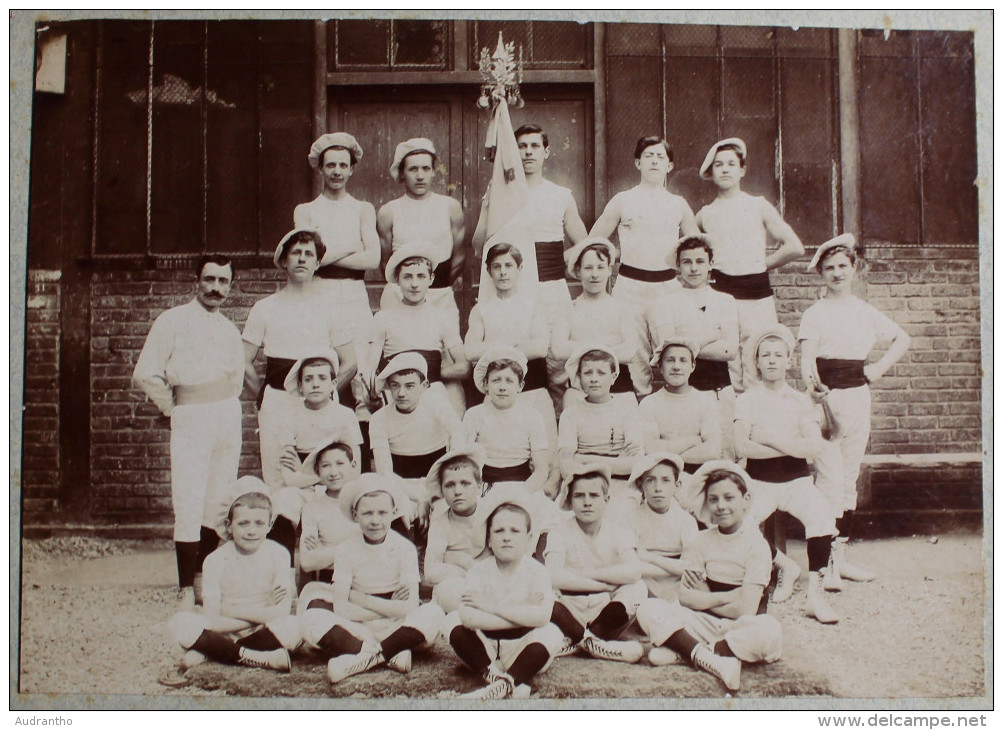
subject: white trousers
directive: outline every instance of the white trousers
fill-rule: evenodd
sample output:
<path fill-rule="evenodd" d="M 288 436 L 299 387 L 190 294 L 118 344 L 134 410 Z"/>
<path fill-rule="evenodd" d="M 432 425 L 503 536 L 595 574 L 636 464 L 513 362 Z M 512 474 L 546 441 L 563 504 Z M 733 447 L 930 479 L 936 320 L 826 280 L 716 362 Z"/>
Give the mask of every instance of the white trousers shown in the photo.
<path fill-rule="evenodd" d="M 204 525 L 215 528 L 215 504 L 237 478 L 242 438 L 241 425 L 241 407 L 238 399 L 234 397 L 212 403 L 175 406 L 172 413 L 170 443 L 172 503 L 175 517 L 174 538 L 175 542 L 197 542 L 200 538 L 200 528 Z"/>
<path fill-rule="evenodd" d="M 403 618 L 394 618 L 386 617 L 363 622 L 356 622 L 345 619 L 333 612 L 323 608 L 306 608 L 299 617 L 300 633 L 308 645 L 316 647 L 325 634 L 335 626 L 340 626 L 361 641 L 373 643 L 380 642 L 395 632 L 399 627 L 406 626 L 418 630 L 424 638 L 426 645 L 435 642 L 446 614 L 437 603 L 426 603 L 414 609 Z"/>
<path fill-rule="evenodd" d="M 549 623 L 541 627 L 534 628 L 523 636 L 515 639 L 493 639 L 485 635 L 481 629 L 475 631 L 492 663 L 499 663 L 506 672 L 522 652 L 533 643 L 542 644 L 551 656 L 538 673 L 543 673 L 550 665 L 553 657 L 562 647 L 564 636 L 556 625 Z M 459 613 L 455 611 L 446 615 L 441 632 L 448 642 L 451 631 L 461 624 Z"/>
<path fill-rule="evenodd" d="M 616 601 L 624 604 L 630 618 L 634 618 L 639 604 L 647 598 L 647 585 L 641 580 L 634 583 L 621 586 L 611 593 L 607 592 L 581 595 L 560 595 L 558 601 L 565 606 L 579 623 L 586 626 L 598 617 L 604 608 L 610 603 Z"/>
<path fill-rule="evenodd" d="M 168 628 L 173 639 L 180 644 L 183 648 L 188 649 L 196 642 L 204 630 L 212 630 L 212 623 L 205 615 L 192 612 L 178 612 L 168 621 Z M 302 642 L 296 617 L 291 615 L 274 619 L 264 624 L 287 650 L 292 651 L 299 647 Z M 221 632 L 227 637 L 235 641 L 257 631 L 261 626 L 254 626 L 237 632 Z"/>
<path fill-rule="evenodd" d="M 749 513 L 750 519 L 755 520 L 755 524 L 761 524 L 776 511 L 783 511 L 799 520 L 804 526 L 806 538 L 833 536 L 837 534 L 830 504 L 816 487 L 810 475 L 782 483 L 773 483 L 753 480 L 750 489 L 752 498 Z"/>
<path fill-rule="evenodd" d="M 869 386 L 863 385 L 858 387 L 842 389 L 832 388 L 828 397 L 828 402 L 840 429 L 840 435 L 834 442 L 838 447 L 841 459 L 841 488 L 833 491 L 832 503 L 839 517 L 844 511 L 856 509 L 857 503 L 857 485 L 862 460 L 867 448 L 871 425 L 871 392 Z"/>
<path fill-rule="evenodd" d="M 759 662 L 770 663 L 779 660 L 782 654 L 782 631 L 780 623 L 772 616 L 764 614 L 740 617 L 736 619 L 723 618 L 704 611 L 697 611 L 684 607 L 677 602 L 670 603 L 659 599 L 648 599 L 640 605 L 637 612 L 637 623 L 650 639 L 653 646 L 660 646 L 679 630 L 685 630 L 696 640 L 711 647 L 722 639 L 726 641 L 733 654 L 744 662 L 754 663 Z"/>

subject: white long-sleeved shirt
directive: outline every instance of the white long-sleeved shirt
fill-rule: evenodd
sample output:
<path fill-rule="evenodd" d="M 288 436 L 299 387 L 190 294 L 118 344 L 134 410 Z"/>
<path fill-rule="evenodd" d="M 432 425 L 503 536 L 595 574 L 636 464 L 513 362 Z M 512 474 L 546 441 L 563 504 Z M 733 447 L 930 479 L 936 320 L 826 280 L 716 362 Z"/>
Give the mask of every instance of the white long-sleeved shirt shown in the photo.
<path fill-rule="evenodd" d="M 195 298 L 188 303 L 165 311 L 155 320 L 136 364 L 133 376 L 135 382 L 164 414 L 170 417 L 175 404 L 173 386 L 206 384 L 222 380 L 232 383 L 234 396 L 239 396 L 243 384 L 244 368 L 243 346 L 240 333 L 236 326 L 220 312 L 209 312 Z"/>

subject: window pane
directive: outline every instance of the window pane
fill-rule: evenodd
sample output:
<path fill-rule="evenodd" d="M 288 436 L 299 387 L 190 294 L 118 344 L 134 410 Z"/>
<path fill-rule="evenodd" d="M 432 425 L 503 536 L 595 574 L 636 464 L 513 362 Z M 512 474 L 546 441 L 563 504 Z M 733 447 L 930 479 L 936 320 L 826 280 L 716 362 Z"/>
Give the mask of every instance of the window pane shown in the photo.
<path fill-rule="evenodd" d="M 474 68 L 479 65 L 481 49 L 486 47 L 492 54 L 497 46 L 499 31 L 505 42 L 515 42 L 517 54 L 521 44 L 525 68 L 545 69 L 550 68 L 591 68 L 592 64 L 590 45 L 591 25 L 568 22 L 540 21 L 473 21 L 470 48 L 470 62 Z"/>
<path fill-rule="evenodd" d="M 671 55 L 700 55 L 713 56 L 717 53 L 718 39 L 718 26 L 686 25 L 666 25 L 663 29 L 667 52 Z"/>
<path fill-rule="evenodd" d="M 394 66 L 412 64 L 445 69 L 447 34 L 447 23 L 443 21 L 394 21 L 394 39 L 396 46 Z"/>
<path fill-rule="evenodd" d="M 723 64 L 723 72 L 722 81 L 725 117 L 774 117 L 774 94 L 773 61 L 767 58 L 725 58 Z M 729 134 L 725 128 L 724 133 Z"/>
<path fill-rule="evenodd" d="M 777 45 L 781 57 L 822 57 L 829 58 L 835 56 L 833 45 L 834 32 L 830 29 L 818 28 L 800 28 L 796 30 L 784 27 L 777 29 Z"/>
<path fill-rule="evenodd" d="M 835 157 L 833 146 L 836 89 L 833 61 L 809 59 L 783 59 L 780 66 L 781 84 L 781 114 L 783 134 L 783 158 L 785 163 L 799 163 L 816 162 L 828 166 Z"/>
<path fill-rule="evenodd" d="M 919 151 L 917 135 L 917 97 L 915 68 L 913 59 L 888 58 L 874 59 L 863 58 L 860 62 L 860 90 L 859 109 L 860 127 L 862 227 L 865 236 L 893 242 L 914 243 L 919 242 Z"/>
<path fill-rule="evenodd" d="M 637 184 L 638 173 L 633 163 L 633 152 L 637 139 L 642 136 L 663 134 L 661 67 L 660 59 L 645 57 L 613 57 L 608 60 L 607 83 L 607 102 L 611 109 L 622 110 L 631 109 L 631 114 L 613 113 L 607 119 L 607 165 L 610 197 Z"/>
<path fill-rule="evenodd" d="M 588 66 L 587 37 L 589 26 L 571 22 L 552 22 L 536 21 L 532 23 L 533 39 L 533 56 L 532 60 L 534 65 L 544 65 L 555 62 L 577 65 L 583 68 Z"/>
<path fill-rule="evenodd" d="M 720 26 L 722 52 L 727 56 L 772 55 L 775 28 L 765 27 L 746 27 Z"/>
<path fill-rule="evenodd" d="M 473 41 L 471 45 L 472 59 L 472 67 L 478 67 L 482 47 L 487 49 L 492 55 L 497 45 L 499 32 L 501 32 L 505 43 L 514 42 L 517 54 L 520 44 L 522 48 L 524 62 L 531 62 L 532 56 L 532 48 L 530 44 L 530 23 L 526 21 L 474 21 Z"/>
<path fill-rule="evenodd" d="M 335 68 L 355 66 L 372 66 L 389 67 L 389 42 L 390 20 L 338 20 L 335 29 L 336 47 Z"/>
<path fill-rule="evenodd" d="M 718 124 L 721 104 L 719 69 L 716 57 L 667 58 L 666 71 L 667 140 L 673 146 L 675 167 L 668 179 L 669 190 L 685 197 L 695 212 L 714 199 L 714 187 L 699 177 L 699 168 L 708 149 L 722 136 Z"/>
<path fill-rule="evenodd" d="M 661 26 L 654 24 L 628 23 L 609 23 L 606 27 L 606 50 L 609 55 L 648 55 L 659 56 L 661 48 L 660 37 Z"/>
<path fill-rule="evenodd" d="M 138 21 L 102 21 L 97 114 L 96 247 L 96 254 L 146 253 L 147 249 L 146 229 L 147 191 L 147 100 L 149 49 L 151 23 Z"/>
<path fill-rule="evenodd" d="M 909 31 L 889 31 L 887 38 L 882 30 L 861 30 L 859 33 L 858 52 L 861 57 L 876 57 L 889 56 L 908 57 L 912 56 L 913 34 Z"/>

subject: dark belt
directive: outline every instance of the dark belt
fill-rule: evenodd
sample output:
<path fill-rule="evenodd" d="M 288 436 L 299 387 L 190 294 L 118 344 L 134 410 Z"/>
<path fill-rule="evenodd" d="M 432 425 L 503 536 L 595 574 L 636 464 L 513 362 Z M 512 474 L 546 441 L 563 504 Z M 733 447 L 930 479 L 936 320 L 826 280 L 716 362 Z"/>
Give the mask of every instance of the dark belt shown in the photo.
<path fill-rule="evenodd" d="M 532 471 L 529 460 L 519 465 L 508 467 L 497 467 L 485 464 L 483 468 L 483 480 L 491 484 L 502 482 L 524 482 L 532 476 Z"/>
<path fill-rule="evenodd" d="M 782 456 L 765 459 L 748 459 L 746 470 L 749 476 L 756 480 L 771 483 L 783 483 L 809 476 L 811 473 L 806 459 L 790 456 Z"/>
<path fill-rule="evenodd" d="M 621 263 L 619 270 L 618 275 L 626 278 L 644 282 L 653 283 L 666 282 L 671 281 L 676 278 L 677 274 L 676 270 L 672 269 L 660 270 L 648 270 L 635 267 Z"/>
<path fill-rule="evenodd" d="M 697 464 L 686 462 L 684 464 L 684 471 L 688 474 L 694 474 L 703 464 Z"/>
<path fill-rule="evenodd" d="M 327 265 L 321 266 L 316 273 L 319 278 L 330 280 L 364 280 L 365 274 L 365 270 L 348 269 L 333 263 Z"/>
<path fill-rule="evenodd" d="M 712 580 L 713 579 L 705 578 L 705 582 L 710 592 L 726 592 L 741 587 L 740 585 L 729 584 Z"/>
<path fill-rule="evenodd" d="M 441 375 L 442 352 L 434 350 L 405 350 L 390 356 L 382 355 L 379 364 L 379 370 L 382 371 L 390 360 L 404 352 L 415 352 L 423 356 L 427 365 L 427 378 L 429 382 L 438 382 L 442 380 Z"/>
<path fill-rule="evenodd" d="M 865 360 L 834 359 L 824 358 L 816 358 L 817 371 L 822 384 L 830 388 L 841 389 L 859 387 L 868 383 L 864 373 Z"/>
<path fill-rule="evenodd" d="M 619 373 L 611 387 L 611 393 L 622 393 L 633 392 L 633 383 L 627 366 L 621 364 Z"/>
<path fill-rule="evenodd" d="M 564 596 L 588 596 L 602 594 L 607 594 L 613 591 L 588 591 L 566 590 L 561 590 L 560 593 Z"/>
<path fill-rule="evenodd" d="M 521 638 L 533 630 L 533 628 L 527 627 L 515 627 L 515 628 L 492 630 L 483 630 L 484 637 L 494 640 L 512 640 Z"/>
<path fill-rule="evenodd" d="M 536 389 L 547 387 L 547 371 L 545 358 L 536 358 L 528 360 L 525 380 L 524 391 L 530 391 Z"/>
<path fill-rule="evenodd" d="M 265 376 L 265 381 L 259 390 L 256 400 L 256 405 L 260 410 L 262 403 L 266 386 L 280 390 L 284 390 L 284 381 L 294 364 L 298 361 L 291 359 L 272 357 L 266 357 Z"/>
<path fill-rule="evenodd" d="M 716 361 L 699 358 L 695 359 L 695 367 L 689 379 L 689 384 L 694 388 L 701 391 L 715 391 L 731 386 L 731 381 L 727 361 Z"/>
<path fill-rule="evenodd" d="M 451 258 L 440 263 L 435 269 L 433 273 L 433 281 L 429 288 L 441 289 L 451 287 Z"/>
<path fill-rule="evenodd" d="M 444 447 L 436 451 L 421 455 L 404 455 L 391 453 L 392 464 L 394 473 L 401 478 L 410 479 L 425 479 L 438 459 L 448 452 Z"/>
<path fill-rule="evenodd" d="M 712 280 L 711 285 L 713 289 L 730 295 L 737 300 L 759 300 L 768 298 L 773 295 L 768 272 L 733 276 L 714 269 L 712 273 Z"/>
<path fill-rule="evenodd" d="M 564 244 L 563 240 L 553 242 L 536 242 L 535 247 L 537 262 L 537 268 L 539 281 L 553 281 L 565 279 Z"/>

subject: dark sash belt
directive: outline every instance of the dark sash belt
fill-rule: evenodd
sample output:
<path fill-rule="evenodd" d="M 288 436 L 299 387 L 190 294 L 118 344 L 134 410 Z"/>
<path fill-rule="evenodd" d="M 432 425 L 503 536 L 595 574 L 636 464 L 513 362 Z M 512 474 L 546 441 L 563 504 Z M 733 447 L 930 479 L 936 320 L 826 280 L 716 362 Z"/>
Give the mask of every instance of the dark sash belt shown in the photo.
<path fill-rule="evenodd" d="M 733 276 L 714 269 L 712 273 L 713 280 L 711 285 L 714 289 L 731 295 L 737 300 L 758 300 L 771 297 L 773 293 L 770 283 L 768 272 Z"/>
<path fill-rule="evenodd" d="M 259 410 L 262 404 L 266 386 L 280 390 L 284 390 L 284 380 L 296 362 L 296 359 L 291 359 L 272 357 L 266 357 L 265 376 L 265 382 L 259 390 L 256 400 L 256 404 Z"/>
<path fill-rule="evenodd" d="M 729 584 L 717 581 L 705 577 L 705 581 L 711 593 L 712 592 L 726 592 L 741 587 L 740 585 Z"/>
<path fill-rule="evenodd" d="M 530 391 L 536 389 L 547 387 L 547 371 L 545 358 L 535 358 L 528 361 L 526 370 L 524 391 Z"/>
<path fill-rule="evenodd" d="M 365 270 L 349 269 L 332 263 L 327 265 L 321 266 L 317 271 L 317 276 L 323 279 L 330 280 L 364 280 L 365 274 Z"/>
<path fill-rule="evenodd" d="M 697 357 L 695 361 L 695 368 L 689 379 L 689 384 L 694 388 L 701 391 L 715 391 L 731 386 L 731 381 L 727 361 L 713 361 Z"/>
<path fill-rule="evenodd" d="M 698 464 L 686 462 L 684 465 L 684 471 L 688 474 L 694 474 L 703 464 Z"/>
<path fill-rule="evenodd" d="M 436 461 L 448 452 L 445 447 L 431 453 L 420 455 L 413 455 L 391 454 L 393 470 L 399 477 L 407 479 L 425 479 Z"/>
<path fill-rule="evenodd" d="M 627 365 L 621 365 L 619 373 L 611 387 L 611 393 L 624 393 L 633 392 L 633 384 Z"/>
<path fill-rule="evenodd" d="M 868 384 L 864 372 L 865 360 L 832 359 L 824 358 L 816 358 L 816 364 L 819 376 L 823 384 L 830 388 L 841 389 L 852 388 Z"/>
<path fill-rule="evenodd" d="M 667 282 L 676 278 L 677 274 L 676 270 L 672 269 L 660 270 L 648 270 L 635 267 L 625 264 L 621 264 L 619 270 L 619 275 L 629 279 L 650 283 Z"/>
<path fill-rule="evenodd" d="M 508 467 L 497 467 L 485 464 L 483 468 L 483 477 L 484 481 L 492 484 L 500 482 L 524 482 L 532 476 L 532 471 L 529 460 L 519 465 Z"/>
<path fill-rule="evenodd" d="M 535 247 L 537 262 L 537 267 L 539 282 L 548 281 L 563 280 L 565 276 L 564 245 L 563 240 L 553 242 L 536 242 Z"/>
<path fill-rule="evenodd" d="M 811 473 L 806 459 L 790 456 L 783 456 L 765 459 L 748 459 L 746 470 L 749 476 L 757 480 L 770 483 L 783 483 L 804 477 L 810 476 Z"/>
<path fill-rule="evenodd" d="M 513 640 L 521 638 L 534 629 L 528 627 L 515 627 L 515 628 L 492 630 L 483 630 L 484 636 L 492 640 Z"/>
<path fill-rule="evenodd" d="M 381 356 L 379 367 L 380 372 L 384 369 L 389 361 L 398 355 L 404 352 L 416 352 L 424 357 L 426 362 L 428 374 L 427 378 L 429 382 L 438 382 L 442 380 L 441 375 L 442 352 L 434 350 L 405 350 L 390 356 L 385 355 Z"/>
<path fill-rule="evenodd" d="M 451 287 L 451 258 L 438 264 L 433 273 L 433 280 L 430 288 L 441 289 Z"/>

